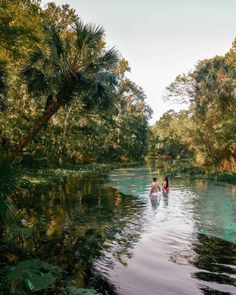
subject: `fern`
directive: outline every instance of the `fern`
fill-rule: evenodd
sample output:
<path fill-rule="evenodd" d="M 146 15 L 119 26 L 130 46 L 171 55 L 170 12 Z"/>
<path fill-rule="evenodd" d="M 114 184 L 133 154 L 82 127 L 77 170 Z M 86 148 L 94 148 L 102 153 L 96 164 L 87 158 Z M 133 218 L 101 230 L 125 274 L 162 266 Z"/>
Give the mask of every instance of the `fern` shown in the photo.
<path fill-rule="evenodd" d="M 45 262 L 36 259 L 27 260 L 23 261 L 12 267 L 8 268 L 8 273 L 6 277 L 6 281 L 8 286 L 9 286 L 10 290 L 13 294 L 17 294 L 17 290 L 21 290 L 21 294 L 26 294 L 30 292 L 38 291 L 46 289 L 54 283 L 56 279 L 55 273 L 60 272 L 60 269 Z"/>

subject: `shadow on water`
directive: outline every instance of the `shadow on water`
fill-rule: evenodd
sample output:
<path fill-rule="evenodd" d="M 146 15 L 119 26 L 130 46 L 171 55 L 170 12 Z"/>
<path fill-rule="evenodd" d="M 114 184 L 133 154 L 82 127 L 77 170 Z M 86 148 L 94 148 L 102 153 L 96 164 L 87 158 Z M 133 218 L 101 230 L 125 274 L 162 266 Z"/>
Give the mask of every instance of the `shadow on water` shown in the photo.
<path fill-rule="evenodd" d="M 236 270 L 235 266 L 236 264 L 236 245 L 228 241 L 215 237 L 210 237 L 204 234 L 198 234 L 197 238 L 197 242 L 193 243 L 193 249 L 196 254 L 196 258 L 193 264 L 198 270 L 192 276 L 202 281 L 213 282 L 219 284 L 230 285 L 236 287 L 236 278 L 235 280 Z M 201 290 L 206 294 L 230 294 L 228 293 L 222 292 L 211 289 L 208 287 L 201 287 Z"/>
<path fill-rule="evenodd" d="M 204 295 L 232 295 L 231 293 L 218 291 L 208 287 L 201 287 L 200 289 Z"/>
<path fill-rule="evenodd" d="M 112 268 L 113 259 L 118 261 L 126 266 L 128 258 L 132 257 L 132 249 L 134 245 L 140 238 L 142 230 L 142 218 L 143 204 L 137 198 L 120 193 L 116 189 L 104 186 L 106 179 L 105 175 L 97 177 L 87 177 L 68 180 L 67 184 L 56 187 L 49 192 L 45 191 L 40 192 L 36 191 L 30 193 L 26 192 L 22 195 L 16 197 L 14 201 L 18 209 L 18 215 L 26 226 L 32 229 L 32 234 L 29 238 L 25 239 L 23 245 L 29 256 L 36 257 L 60 267 L 63 269 L 63 279 L 66 281 L 74 281 L 78 287 L 90 286 L 94 287 L 105 294 L 116 294 L 115 288 L 112 284 L 107 282 L 99 272 L 93 267 L 98 259 L 101 259 Z M 105 257 L 105 253 L 109 252 L 111 257 Z"/>
<path fill-rule="evenodd" d="M 105 176 L 97 176 L 69 179 L 65 184 L 55 187 L 50 191 L 37 191 L 25 192 L 15 197 L 14 201 L 18 209 L 17 214 L 24 225 L 32 229 L 32 235 L 23 241 L 23 246 L 29 257 L 38 258 L 63 268 L 62 280 L 66 282 L 73 281 L 79 287 L 92 287 L 103 294 L 112 295 L 119 294 L 121 280 L 116 281 L 111 273 L 117 278 L 117 265 L 121 265 L 125 272 L 123 279 L 127 279 L 131 289 L 130 294 L 135 294 L 132 290 L 138 283 L 145 283 L 156 270 L 157 277 L 151 283 L 156 287 L 163 286 L 164 295 L 172 292 L 172 286 L 178 287 L 170 276 L 171 270 L 175 276 L 182 266 L 183 273 L 181 287 L 185 287 L 185 278 L 187 291 L 197 286 L 193 294 L 218 295 L 227 295 L 236 293 L 229 293 L 236 285 L 236 272 L 235 215 L 236 205 L 232 187 L 217 186 L 211 182 L 202 181 L 172 180 L 170 194 L 162 194 L 161 199 L 151 199 L 147 197 L 152 176 L 157 174 L 155 168 L 140 167 L 133 169 L 121 169 L 110 173 L 109 178 Z M 144 235 L 146 241 L 141 245 L 140 257 L 133 255 Z M 130 267 L 132 257 L 132 264 L 142 265 L 141 270 Z M 177 269 L 168 263 L 178 264 Z M 158 251 L 159 255 L 153 255 L 153 251 Z M 126 275 L 126 270 L 130 271 L 130 277 Z M 160 268 L 162 277 L 158 279 Z M 152 294 L 147 290 L 147 295 Z"/>

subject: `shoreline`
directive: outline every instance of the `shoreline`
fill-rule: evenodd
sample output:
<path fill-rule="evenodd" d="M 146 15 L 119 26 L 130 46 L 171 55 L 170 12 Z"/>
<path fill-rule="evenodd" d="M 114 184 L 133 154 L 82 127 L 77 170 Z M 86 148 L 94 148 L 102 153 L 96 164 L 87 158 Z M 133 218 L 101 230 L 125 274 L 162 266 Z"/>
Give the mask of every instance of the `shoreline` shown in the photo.
<path fill-rule="evenodd" d="M 178 167 L 173 169 L 169 171 L 168 175 L 171 177 L 176 178 L 180 178 L 199 179 L 203 179 L 217 181 L 227 182 L 231 184 L 236 184 L 236 174 L 235 172 L 227 171 L 215 171 L 215 172 L 207 170 L 206 168 L 201 168 L 194 166 L 187 166 L 185 167 Z"/>
<path fill-rule="evenodd" d="M 126 168 L 140 165 L 143 162 L 137 162 L 127 163 L 105 163 L 83 164 L 68 164 L 56 167 L 48 168 L 28 168 L 24 167 L 23 170 L 21 179 L 19 184 L 20 188 L 27 189 L 34 187 L 47 189 L 51 188 L 56 185 L 61 184 L 71 177 L 80 177 L 88 175 L 108 173 L 109 171 L 120 168 Z"/>
<path fill-rule="evenodd" d="M 105 174 L 112 170 L 120 168 L 125 168 L 137 166 L 143 164 L 143 162 L 135 162 L 129 163 L 125 162 L 123 163 L 105 163 L 83 164 L 67 164 L 60 166 L 48 168 L 23 168 L 22 176 L 19 184 L 20 188 L 27 189 L 34 187 L 45 189 L 49 189 L 56 185 L 61 184 L 71 177 L 82 177 L 87 175 L 98 174 Z M 223 172 L 211 172 L 205 168 L 201 168 L 194 166 L 181 166 L 166 170 L 166 174 L 170 177 L 175 178 L 202 179 L 227 182 L 231 184 L 236 184 L 236 173 L 227 171 Z"/>

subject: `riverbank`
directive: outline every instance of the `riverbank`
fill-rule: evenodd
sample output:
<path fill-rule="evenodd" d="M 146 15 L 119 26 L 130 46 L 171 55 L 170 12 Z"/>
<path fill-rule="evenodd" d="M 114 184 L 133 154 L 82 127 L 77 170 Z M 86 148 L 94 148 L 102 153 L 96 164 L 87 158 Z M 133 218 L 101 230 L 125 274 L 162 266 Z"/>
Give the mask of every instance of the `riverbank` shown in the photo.
<path fill-rule="evenodd" d="M 196 178 L 207 179 L 216 181 L 220 181 L 229 182 L 234 184 L 235 183 L 236 185 L 236 173 L 228 171 L 211 171 L 210 169 L 197 167 L 195 166 L 178 166 L 180 167 L 175 167 L 169 171 L 168 170 L 168 175 L 174 178 Z"/>
<path fill-rule="evenodd" d="M 28 188 L 37 186 L 39 188 L 49 188 L 54 186 L 54 185 L 62 183 L 71 177 L 79 177 L 91 174 L 97 174 L 106 173 L 114 169 L 129 167 L 138 165 L 142 164 L 139 162 L 127 163 L 106 163 L 84 164 L 79 165 L 77 164 L 67 164 L 56 167 L 50 168 L 39 168 L 31 169 L 33 168 L 28 169 L 24 168 L 22 174 L 20 183 L 20 187 L 24 188 Z"/>
<path fill-rule="evenodd" d="M 144 163 L 135 162 L 133 163 L 105 163 L 83 164 L 80 165 L 76 164 L 66 164 L 59 167 L 30 169 L 23 169 L 23 171 L 20 183 L 20 187 L 25 188 L 35 187 L 40 188 L 50 188 L 58 184 L 62 183 L 71 177 L 79 177 L 91 174 L 97 174 L 106 173 L 114 169 L 136 166 Z M 225 172 L 213 172 L 205 168 L 198 167 L 179 164 L 178 165 L 174 165 L 168 165 L 166 172 L 170 177 L 174 178 L 211 179 L 209 180 L 229 182 L 235 184 L 236 184 L 236 173 L 224 171 Z"/>

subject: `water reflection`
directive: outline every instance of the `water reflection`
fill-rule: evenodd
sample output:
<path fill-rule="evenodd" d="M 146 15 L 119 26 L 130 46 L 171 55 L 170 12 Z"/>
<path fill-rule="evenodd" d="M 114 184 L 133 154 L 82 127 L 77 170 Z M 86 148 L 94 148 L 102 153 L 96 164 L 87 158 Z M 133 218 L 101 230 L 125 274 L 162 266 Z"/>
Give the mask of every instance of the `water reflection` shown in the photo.
<path fill-rule="evenodd" d="M 161 197 L 161 195 L 157 195 L 159 196 L 150 196 L 150 200 L 152 207 L 154 210 L 155 211 L 158 207 L 160 203 Z"/>
<path fill-rule="evenodd" d="M 207 287 L 200 287 L 200 289 L 204 295 L 232 295 L 232 293 L 222 291 L 218 291 L 214 289 Z"/>
<path fill-rule="evenodd" d="M 132 255 L 132 250 L 133 246 L 140 238 L 142 231 L 142 216 L 144 207 L 142 203 L 133 196 L 125 195 L 113 188 L 103 186 L 106 182 L 106 178 L 102 176 L 100 177 L 91 177 L 72 179 L 64 185 L 56 187 L 49 192 L 45 191 L 41 192 L 36 191 L 30 194 L 18 195 L 14 200 L 18 209 L 18 215 L 26 226 L 32 229 L 32 236 L 24 240 L 24 248 L 28 255 L 39 258 L 61 267 L 64 271 L 64 279 L 69 280 L 73 279 L 78 287 L 82 287 L 89 282 L 93 282 L 96 286 L 95 279 L 91 277 L 91 271 L 96 260 L 104 255 L 105 251 L 111 253 L 112 259 L 104 259 L 104 263 L 111 265 L 114 259 L 119 261 L 122 265 L 127 265 L 127 261 Z"/>
<path fill-rule="evenodd" d="M 15 198 L 15 203 L 19 209 L 18 214 L 24 224 L 33 230 L 32 236 L 24 240 L 24 247 L 29 256 L 40 258 L 59 266 L 64 270 L 63 279 L 69 281 L 73 280 L 77 286 L 91 285 L 104 294 L 117 294 L 128 295 L 145 294 L 150 295 L 155 294 L 188 294 L 218 294 L 222 295 L 234 294 L 236 273 L 236 209 L 235 186 L 217 184 L 203 180 L 171 180 L 171 189 L 169 194 L 162 194 L 160 198 L 148 198 L 151 180 L 154 175 L 161 179 L 161 171 L 154 167 L 138 167 L 113 171 L 108 178 L 101 176 L 71 179 L 64 185 L 56 187 L 50 191 L 37 191 L 27 192 Z"/>
<path fill-rule="evenodd" d="M 236 199 L 234 193 L 235 186 L 218 183 L 215 183 L 208 181 L 199 180 L 194 182 L 195 186 L 194 191 L 194 196 L 191 201 L 193 205 L 194 214 L 197 227 L 198 231 L 205 234 L 209 236 L 215 236 L 230 242 L 236 243 Z"/>
<path fill-rule="evenodd" d="M 168 207 L 169 201 L 169 194 L 167 193 L 163 193 L 162 198 L 164 205 L 165 208 Z"/>
<path fill-rule="evenodd" d="M 176 294 L 189 294 L 189 290 L 194 294 L 234 294 L 236 269 L 235 253 L 236 225 L 236 211 L 235 186 L 222 184 L 204 180 L 172 179 L 172 185 L 170 194 L 163 194 L 160 202 L 156 199 L 150 201 L 152 211 L 156 212 L 158 207 L 158 215 L 151 215 L 147 201 L 144 216 L 144 230 L 150 233 L 144 244 L 136 249 L 136 257 L 131 263 L 137 268 L 141 267 L 137 255 L 145 256 L 145 262 L 141 264 L 143 268 L 147 269 L 147 273 L 143 273 L 139 268 L 144 283 L 148 281 L 153 272 L 158 276 L 158 269 L 163 265 L 166 283 L 161 290 L 166 294 L 172 294 L 172 282 L 170 273 L 174 276 L 180 276 L 185 290 L 175 284 Z M 136 170 L 132 168 L 125 171 L 121 169 L 110 174 L 109 183 L 124 192 L 132 194 L 145 202 L 149 191 L 149 184 L 153 175 L 161 175 L 161 170 L 157 171 L 157 166 L 149 168 L 140 167 Z M 145 292 L 139 284 L 139 280 L 135 280 L 134 273 L 139 277 L 132 268 L 122 271 L 117 267 L 114 273 L 120 273 L 119 284 L 122 290 L 120 294 L 136 294 L 128 287 L 132 285 L 133 289 L 138 285 L 140 293 Z M 157 278 L 150 283 L 147 294 L 155 294 L 155 289 L 160 287 L 163 282 Z M 188 274 L 195 280 L 190 280 L 188 276 L 184 276 L 185 270 L 176 268 L 168 264 L 167 260 L 181 267 L 193 267 Z M 157 257 L 151 254 L 155 246 L 161 249 L 159 255 L 169 255 L 164 263 Z M 150 255 L 143 254 L 150 251 Z M 181 276 L 179 271 L 183 273 Z"/>
<path fill-rule="evenodd" d="M 198 234 L 197 242 L 193 244 L 193 249 L 196 253 L 196 259 L 193 263 L 199 271 L 196 271 L 193 276 L 201 280 L 209 282 L 215 282 L 221 284 L 231 285 L 236 287 L 236 280 L 234 276 L 236 273 L 236 267 L 235 269 L 236 261 L 236 245 L 230 242 L 221 239 L 216 237 L 210 237 L 203 234 Z"/>

